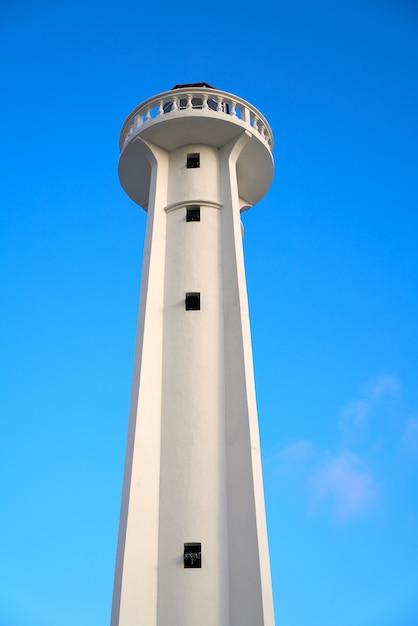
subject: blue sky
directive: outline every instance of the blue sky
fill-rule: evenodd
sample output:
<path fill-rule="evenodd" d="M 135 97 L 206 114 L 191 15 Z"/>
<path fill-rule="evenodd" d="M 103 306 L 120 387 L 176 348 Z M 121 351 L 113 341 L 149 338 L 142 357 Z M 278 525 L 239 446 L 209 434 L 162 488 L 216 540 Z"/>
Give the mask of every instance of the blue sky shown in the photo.
<path fill-rule="evenodd" d="M 101 626 L 109 622 L 145 222 L 146 216 L 123 192 L 117 180 L 118 134 L 126 115 L 143 100 L 178 83 L 205 81 L 250 101 L 268 118 L 275 136 L 275 177 L 271 190 L 259 205 L 244 215 L 246 259 L 277 626 L 418 626 L 418 336 L 417 327 L 418 215 L 418 10 L 412 1 L 362 0 L 237 3 L 151 3 L 41 0 L 35 3 L 3 1 L 0 9 L 2 174 L 0 215 L 1 419 L 0 626 Z"/>

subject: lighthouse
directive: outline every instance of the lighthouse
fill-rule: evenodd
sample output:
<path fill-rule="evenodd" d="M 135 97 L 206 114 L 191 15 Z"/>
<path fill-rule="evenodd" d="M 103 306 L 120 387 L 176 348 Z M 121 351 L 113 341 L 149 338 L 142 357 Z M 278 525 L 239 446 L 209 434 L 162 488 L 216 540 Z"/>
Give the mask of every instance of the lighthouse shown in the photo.
<path fill-rule="evenodd" d="M 143 102 L 129 116 L 121 129 L 119 171 L 121 185 L 130 198 L 147 212 L 137 334 L 112 607 L 111 626 L 274 626 L 274 618 L 248 308 L 242 240 L 241 212 L 254 206 L 266 193 L 273 179 L 273 137 L 268 122 L 256 108 L 238 96 L 214 88 L 206 83 L 178 85 Z"/>

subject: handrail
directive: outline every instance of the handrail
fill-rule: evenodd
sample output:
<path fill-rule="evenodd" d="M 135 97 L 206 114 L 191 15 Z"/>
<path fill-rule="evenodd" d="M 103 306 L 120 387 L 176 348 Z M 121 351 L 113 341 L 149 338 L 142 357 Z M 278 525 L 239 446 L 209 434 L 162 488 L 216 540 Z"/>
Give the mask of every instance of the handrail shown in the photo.
<path fill-rule="evenodd" d="M 162 115 L 175 114 L 181 114 L 199 110 L 215 115 L 228 115 L 242 122 L 253 130 L 257 131 L 266 142 L 270 149 L 273 150 L 273 137 L 271 129 L 266 119 L 257 109 L 244 100 L 232 94 L 214 89 L 208 88 L 192 88 L 188 87 L 168 91 L 149 98 L 135 108 L 123 124 L 120 136 L 120 147 L 121 151 L 129 140 L 137 133 L 142 126 Z"/>

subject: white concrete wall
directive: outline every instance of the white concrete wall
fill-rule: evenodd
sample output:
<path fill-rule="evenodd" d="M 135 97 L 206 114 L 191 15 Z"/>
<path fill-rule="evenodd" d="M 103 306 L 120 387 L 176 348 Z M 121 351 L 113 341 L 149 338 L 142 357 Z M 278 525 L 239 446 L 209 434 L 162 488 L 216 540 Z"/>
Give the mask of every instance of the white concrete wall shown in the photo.
<path fill-rule="evenodd" d="M 192 626 L 206 620 L 218 625 L 229 625 L 227 536 L 225 468 L 225 441 L 221 245 L 221 210 L 218 206 L 219 170 L 218 150 L 206 146 L 193 145 L 180 148 L 170 155 L 169 206 L 182 201 L 179 207 L 167 212 L 163 364 L 162 448 L 161 499 L 160 519 L 158 623 Z M 183 569 L 183 546 L 185 542 L 201 542 L 203 567 L 199 569 Z M 198 291 L 201 295 L 201 311 L 185 311 L 185 293 L 189 291 Z M 186 222 L 186 201 L 199 202 L 201 209 L 201 222 Z M 187 153 L 200 153 L 200 168 L 186 169 Z"/>
<path fill-rule="evenodd" d="M 222 218 L 222 268 L 223 290 L 224 351 L 226 435 L 228 531 L 230 626 L 274 626 L 274 618 L 261 465 L 260 449 L 247 295 L 243 253 L 239 194 L 236 177 L 236 162 L 250 135 L 246 133 L 220 150 L 221 196 L 223 205 Z"/>
<path fill-rule="evenodd" d="M 165 312 L 163 346 L 163 385 L 161 453 L 159 575 L 158 624 L 193 626 L 201 622 L 204 614 L 214 624 L 228 624 L 228 575 L 226 510 L 223 346 L 220 209 L 201 205 L 201 222 L 186 222 L 185 206 L 167 213 L 167 249 L 165 280 Z M 185 542 L 201 542 L 203 567 L 199 569 L 183 569 L 183 547 Z M 185 293 L 189 291 L 198 291 L 201 295 L 201 311 L 185 311 Z"/>
<path fill-rule="evenodd" d="M 111 626 L 144 626 L 157 624 L 158 552 L 159 502 L 161 431 L 163 314 L 166 225 L 164 208 L 167 203 L 168 154 L 154 146 L 150 150 L 143 146 L 152 167 L 149 209 L 143 262 L 136 348 L 124 478 L 112 609 Z"/>
<path fill-rule="evenodd" d="M 185 203 L 197 200 L 210 200 L 214 202 L 219 202 L 219 150 L 210 146 L 193 144 L 180 147 L 170 153 L 169 167 L 168 194 L 168 204 Z M 200 168 L 186 168 L 186 160 L 189 153 L 200 153 Z"/>
<path fill-rule="evenodd" d="M 153 167 L 138 328 L 138 338 L 116 572 L 112 626 L 274 626 L 254 385 L 236 173 L 236 161 L 252 134 L 245 132 L 220 150 L 206 145 L 187 145 L 168 153 L 150 144 L 144 148 Z M 202 569 L 187 569 L 183 567 L 184 542 L 202 542 Z M 201 311 L 185 311 L 185 292 L 201 292 Z M 201 222 L 186 222 L 187 202 L 201 205 Z M 186 169 L 186 155 L 195 152 L 200 153 L 200 168 Z"/>

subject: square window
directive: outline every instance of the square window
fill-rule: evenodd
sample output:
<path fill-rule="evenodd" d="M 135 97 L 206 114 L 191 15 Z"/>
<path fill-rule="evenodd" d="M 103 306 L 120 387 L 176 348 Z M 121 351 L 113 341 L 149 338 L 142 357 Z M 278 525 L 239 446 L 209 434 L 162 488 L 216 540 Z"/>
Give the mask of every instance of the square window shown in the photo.
<path fill-rule="evenodd" d="M 201 568 L 201 543 L 184 543 L 184 568 Z"/>
<path fill-rule="evenodd" d="M 200 292 L 188 292 L 185 296 L 185 306 L 186 310 L 200 310 Z"/>
<path fill-rule="evenodd" d="M 186 208 L 186 221 L 188 222 L 195 221 L 199 221 L 200 223 L 200 206 L 196 205 L 193 205 Z"/>
<path fill-rule="evenodd" d="M 199 168 L 200 166 L 200 154 L 198 153 L 189 153 L 191 154 L 187 154 L 187 168 Z"/>

